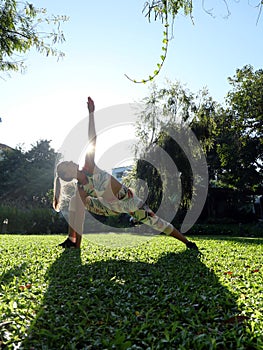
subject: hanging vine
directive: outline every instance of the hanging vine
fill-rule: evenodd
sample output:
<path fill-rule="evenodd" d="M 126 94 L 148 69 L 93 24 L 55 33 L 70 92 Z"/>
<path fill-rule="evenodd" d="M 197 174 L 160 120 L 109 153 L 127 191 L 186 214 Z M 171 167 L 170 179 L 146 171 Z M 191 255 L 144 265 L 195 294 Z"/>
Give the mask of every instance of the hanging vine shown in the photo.
<path fill-rule="evenodd" d="M 150 0 L 145 3 L 144 7 L 142 12 L 145 13 L 145 17 L 151 22 L 152 17 L 155 21 L 159 20 L 162 22 L 164 30 L 163 32 L 162 49 L 162 53 L 160 57 L 160 60 L 157 64 L 157 68 L 147 78 L 139 80 L 132 78 L 126 74 L 125 75 L 128 79 L 134 83 L 146 83 L 152 81 L 160 72 L 163 66 L 167 56 L 168 48 L 169 44 L 173 37 L 173 24 L 176 16 L 178 15 L 179 11 L 183 11 L 184 15 L 190 17 L 193 23 L 193 18 L 192 14 L 193 10 L 193 0 Z M 261 15 L 263 4 L 263 0 L 258 1 L 257 5 L 253 6 L 250 4 L 250 0 L 248 0 L 248 4 L 252 7 L 257 8 L 259 13 L 258 12 L 257 25 Z M 204 11 L 208 14 L 214 17 L 213 10 L 206 7 L 206 0 L 202 0 L 201 5 Z M 222 4 L 225 6 L 227 13 L 225 17 L 229 17 L 231 13 L 228 4 L 228 0 L 221 0 Z M 241 0 L 234 0 L 238 2 Z M 171 35 L 169 39 L 169 34 Z"/>
<path fill-rule="evenodd" d="M 163 27 L 162 53 L 160 57 L 160 60 L 157 64 L 157 68 L 153 72 L 153 74 L 149 75 L 148 78 L 140 80 L 133 79 L 126 74 L 125 75 L 129 80 L 135 83 L 146 83 L 153 80 L 160 72 L 163 66 L 167 56 L 168 49 L 169 43 L 172 39 L 172 28 L 171 31 L 171 38 L 169 38 L 169 29 L 171 28 L 175 18 L 181 8 L 183 8 L 185 15 L 191 15 L 192 11 L 192 0 L 153 0 L 150 2 L 146 2 L 144 6 L 143 12 L 150 22 L 153 17 L 154 21 L 161 20 Z"/>

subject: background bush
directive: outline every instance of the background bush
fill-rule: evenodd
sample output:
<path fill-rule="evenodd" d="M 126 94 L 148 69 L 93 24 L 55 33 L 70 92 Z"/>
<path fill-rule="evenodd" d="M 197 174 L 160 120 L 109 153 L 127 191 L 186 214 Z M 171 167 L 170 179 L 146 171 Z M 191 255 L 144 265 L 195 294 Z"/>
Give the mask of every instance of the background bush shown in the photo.
<path fill-rule="evenodd" d="M 67 232 L 67 223 L 62 214 L 56 213 L 53 209 L 49 208 L 38 208 L 26 209 L 24 210 L 9 206 L 0 206 L 0 220 L 1 224 L 0 228 L 2 233 L 23 233 L 27 234 L 44 233 L 63 233 Z M 6 219 L 8 220 L 8 224 L 5 224 Z"/>

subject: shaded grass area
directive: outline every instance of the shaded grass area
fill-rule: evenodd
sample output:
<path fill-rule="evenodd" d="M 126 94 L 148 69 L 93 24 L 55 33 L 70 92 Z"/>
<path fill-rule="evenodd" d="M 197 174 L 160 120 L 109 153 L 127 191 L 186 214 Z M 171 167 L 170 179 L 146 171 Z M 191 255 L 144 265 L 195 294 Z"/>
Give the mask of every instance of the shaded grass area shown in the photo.
<path fill-rule="evenodd" d="M 170 237 L 158 236 L 150 238 L 124 234 L 104 234 L 84 237 L 82 250 L 64 250 L 55 246 L 65 238 L 60 236 L 32 236 L 0 235 L 1 274 L 0 301 L 0 349 L 7 349 L 164 349 L 263 349 L 263 315 L 262 239 L 256 239 L 216 237 L 196 237 L 192 239 L 201 247 L 202 257 L 186 249 L 184 245 Z"/>

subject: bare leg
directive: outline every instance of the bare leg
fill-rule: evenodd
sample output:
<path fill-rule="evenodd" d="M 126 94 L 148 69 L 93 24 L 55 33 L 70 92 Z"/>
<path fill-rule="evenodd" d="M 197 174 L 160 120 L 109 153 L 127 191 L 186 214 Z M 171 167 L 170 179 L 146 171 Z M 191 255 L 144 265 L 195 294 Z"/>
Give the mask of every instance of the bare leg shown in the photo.
<path fill-rule="evenodd" d="M 80 198 L 78 191 L 76 191 L 75 195 L 71 198 L 69 206 L 69 218 L 68 235 L 68 239 L 70 240 L 74 243 L 76 248 L 80 248 L 82 239 L 84 221 L 85 217 L 85 209 L 81 199 Z"/>
<path fill-rule="evenodd" d="M 73 211 L 69 211 L 69 218 L 68 233 L 68 237 L 74 244 L 76 241 L 76 232 L 72 226 L 71 227 L 70 223 L 74 223 L 75 210 L 73 213 Z"/>
<path fill-rule="evenodd" d="M 77 233 L 70 225 L 69 227 L 68 238 L 74 243 L 76 244 L 75 248 L 80 248 L 82 239 L 82 234 Z"/>
<path fill-rule="evenodd" d="M 77 233 L 76 234 L 76 243 L 75 241 L 76 245 L 76 248 L 80 248 L 81 247 L 82 235 L 81 235 Z"/>
<path fill-rule="evenodd" d="M 172 232 L 168 235 L 175 238 L 186 244 L 190 241 L 182 234 L 176 229 L 174 228 Z"/>
<path fill-rule="evenodd" d="M 176 229 L 174 228 L 172 232 L 168 235 L 175 238 L 186 244 L 187 247 L 191 249 L 197 250 L 198 252 L 198 248 L 197 245 L 193 242 L 189 241 L 185 236 Z"/>

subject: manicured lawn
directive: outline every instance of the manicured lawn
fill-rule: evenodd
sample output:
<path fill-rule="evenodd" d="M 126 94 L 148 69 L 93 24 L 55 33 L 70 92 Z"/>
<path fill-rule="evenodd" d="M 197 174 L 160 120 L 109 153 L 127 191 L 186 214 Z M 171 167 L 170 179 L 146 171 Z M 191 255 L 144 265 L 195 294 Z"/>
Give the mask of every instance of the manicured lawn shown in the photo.
<path fill-rule="evenodd" d="M 64 250 L 55 246 L 64 239 L 64 236 L 38 236 L 0 235 L 0 349 L 43 349 L 47 350 L 70 349 L 169 349 L 178 350 L 207 349 L 263 349 L 263 250 L 262 245 L 263 239 L 255 239 L 215 237 L 192 237 L 201 249 L 203 255 L 199 257 L 193 252 L 186 250 L 183 244 L 171 238 L 157 236 L 153 238 L 124 234 L 85 235 L 81 251 L 72 249 Z"/>

